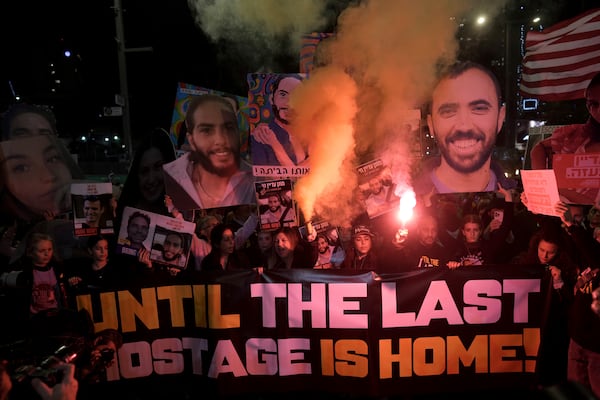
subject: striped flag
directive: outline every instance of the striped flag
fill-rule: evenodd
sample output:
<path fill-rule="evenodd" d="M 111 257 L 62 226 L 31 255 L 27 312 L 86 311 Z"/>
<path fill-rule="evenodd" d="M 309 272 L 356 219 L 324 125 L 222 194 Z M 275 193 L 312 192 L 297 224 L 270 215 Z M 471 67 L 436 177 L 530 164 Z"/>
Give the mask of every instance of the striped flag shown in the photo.
<path fill-rule="evenodd" d="M 557 101 L 581 99 L 584 97 L 584 90 L 593 76 L 600 71 L 600 9 L 594 9 L 574 18 L 559 23 L 541 32 L 528 32 L 526 38 L 526 52 L 523 62 L 523 67 L 520 90 L 523 97 L 532 97 L 544 101 Z"/>

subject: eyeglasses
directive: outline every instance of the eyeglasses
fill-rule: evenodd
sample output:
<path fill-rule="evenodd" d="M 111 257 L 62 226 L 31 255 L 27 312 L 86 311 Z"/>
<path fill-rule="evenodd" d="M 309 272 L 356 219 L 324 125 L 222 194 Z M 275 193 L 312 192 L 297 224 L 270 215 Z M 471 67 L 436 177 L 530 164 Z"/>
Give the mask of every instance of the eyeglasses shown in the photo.
<path fill-rule="evenodd" d="M 586 99 L 586 107 L 589 109 L 595 109 L 599 107 L 600 105 L 599 101 L 597 100 L 590 99 Z"/>

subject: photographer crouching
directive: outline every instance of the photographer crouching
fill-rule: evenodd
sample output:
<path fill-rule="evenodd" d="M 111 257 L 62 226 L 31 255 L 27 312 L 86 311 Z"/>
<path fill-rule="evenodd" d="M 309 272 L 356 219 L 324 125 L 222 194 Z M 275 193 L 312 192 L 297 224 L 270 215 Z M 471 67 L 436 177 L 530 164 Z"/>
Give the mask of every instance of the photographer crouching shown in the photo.
<path fill-rule="evenodd" d="M 115 362 L 115 353 L 122 345 L 122 336 L 117 330 L 107 329 L 94 333 L 93 326 L 88 312 L 83 310 L 77 312 L 70 310 L 56 311 L 39 313 L 32 321 L 32 329 L 27 339 L 13 342 L 0 346 L 0 360 L 7 360 L 1 364 L 0 400 L 8 398 L 12 400 L 36 398 L 34 392 L 44 399 L 60 400 L 80 398 L 85 399 L 93 397 L 97 389 L 95 384 L 106 379 L 106 369 Z"/>

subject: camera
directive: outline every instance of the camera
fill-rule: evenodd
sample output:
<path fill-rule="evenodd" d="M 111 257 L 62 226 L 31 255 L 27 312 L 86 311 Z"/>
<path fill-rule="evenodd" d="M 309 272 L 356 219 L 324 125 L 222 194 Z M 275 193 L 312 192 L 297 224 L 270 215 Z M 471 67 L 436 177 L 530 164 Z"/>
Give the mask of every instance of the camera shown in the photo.
<path fill-rule="evenodd" d="M 56 368 L 60 363 L 73 363 L 81 354 L 84 350 L 85 346 L 83 342 L 75 342 L 74 344 L 61 346 L 52 354 L 44 359 L 38 364 L 27 364 L 17 367 L 11 375 L 12 382 L 21 383 L 34 378 L 39 378 L 47 384 L 52 386 L 61 379 Z"/>
<path fill-rule="evenodd" d="M 0 289 L 5 288 L 13 289 L 16 288 L 27 288 L 27 281 L 26 276 L 23 271 L 15 270 L 17 271 L 12 271 L 0 273 Z"/>

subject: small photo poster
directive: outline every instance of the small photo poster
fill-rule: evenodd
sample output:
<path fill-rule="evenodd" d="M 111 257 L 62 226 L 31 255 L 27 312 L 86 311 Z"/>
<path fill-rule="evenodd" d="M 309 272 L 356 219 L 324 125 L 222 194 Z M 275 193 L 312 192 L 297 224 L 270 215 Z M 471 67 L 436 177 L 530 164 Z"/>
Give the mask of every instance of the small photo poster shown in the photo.
<path fill-rule="evenodd" d="M 260 219 L 260 230 L 275 230 L 283 226 L 292 227 L 298 226 L 295 205 L 292 199 L 292 183 L 290 179 L 282 179 L 278 180 L 257 182 L 255 184 L 257 199 L 258 211 Z"/>
<path fill-rule="evenodd" d="M 376 159 L 361 165 L 357 169 L 359 184 L 359 195 L 370 219 L 376 217 L 398 208 L 399 204 L 399 197 L 395 195 L 395 185 L 392 180 L 392 176 L 390 168 L 384 165 L 382 159 Z"/>
<path fill-rule="evenodd" d="M 188 260 L 192 239 L 192 235 L 194 234 L 195 224 L 190 222 L 179 219 L 161 216 L 155 227 L 152 242 L 152 248 L 150 254 L 150 259 L 154 262 L 170 267 L 181 269 L 185 268 Z"/>
<path fill-rule="evenodd" d="M 113 188 L 111 182 L 103 183 L 92 182 L 88 183 L 71 183 L 71 197 L 72 201 L 74 230 L 75 236 L 89 236 L 101 234 L 114 234 L 114 212 L 112 202 L 113 194 L 112 192 Z"/>
<path fill-rule="evenodd" d="M 192 238 L 195 228 L 195 223 L 154 213 L 131 207 L 125 207 L 117 241 L 117 253 L 129 255 L 137 257 L 139 250 L 144 249 L 150 252 L 150 260 L 157 263 L 179 268 L 184 268 L 188 259 Z"/>
<path fill-rule="evenodd" d="M 319 220 L 311 223 L 312 227 L 309 230 L 307 225 L 303 225 L 299 230 L 301 237 L 315 245 L 317 249 L 317 259 L 313 268 L 316 269 L 325 269 L 340 268 L 346 256 L 345 251 L 342 246 L 339 230 L 336 226 L 332 225 L 327 220 Z"/>

